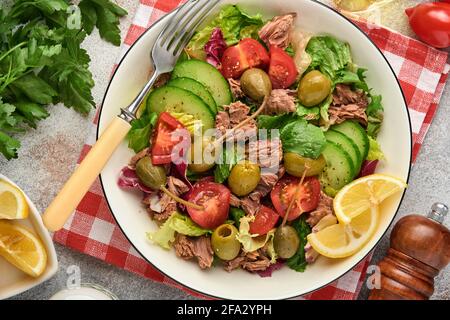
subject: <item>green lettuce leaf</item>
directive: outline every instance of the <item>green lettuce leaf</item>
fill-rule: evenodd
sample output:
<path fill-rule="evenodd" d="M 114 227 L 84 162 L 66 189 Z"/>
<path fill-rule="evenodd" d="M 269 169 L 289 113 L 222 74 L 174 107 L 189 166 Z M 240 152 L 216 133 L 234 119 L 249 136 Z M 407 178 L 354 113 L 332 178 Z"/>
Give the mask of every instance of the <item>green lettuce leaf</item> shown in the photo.
<path fill-rule="evenodd" d="M 287 125 L 282 128 L 280 136 L 284 152 L 291 152 L 296 153 L 304 157 L 316 159 L 320 156 L 325 146 L 326 140 L 323 131 L 318 127 L 307 123 L 305 120 L 301 119 L 287 124 Z"/>
<path fill-rule="evenodd" d="M 171 220 L 175 218 L 174 217 L 175 213 L 173 213 L 166 221 L 157 231 L 153 232 L 147 232 L 147 238 L 152 242 L 160 246 L 165 249 L 169 250 L 171 248 L 171 244 L 175 241 L 175 232 L 176 232 L 171 226 Z"/>
<path fill-rule="evenodd" d="M 318 36 L 311 38 L 306 48 L 306 52 L 311 56 L 312 61 L 309 68 L 312 69 L 318 69 L 329 77 L 333 82 L 337 77 L 338 71 L 346 69 L 352 71 L 353 65 L 351 53 L 349 44 L 339 40 L 330 36 Z"/>
<path fill-rule="evenodd" d="M 275 129 L 279 129 L 283 128 L 287 124 L 297 120 L 300 119 L 296 114 L 284 114 L 282 115 L 276 115 L 272 116 L 268 115 L 261 115 L 257 117 L 258 126 L 259 127 L 257 128 L 270 130 Z"/>
<path fill-rule="evenodd" d="M 299 247 L 295 255 L 287 260 L 288 267 L 298 272 L 304 272 L 307 266 L 304 248 L 307 242 L 307 235 L 311 233 L 311 229 L 307 223 L 305 217 L 301 217 L 292 224 L 292 226 L 297 232 L 299 236 L 300 242 Z"/>
<path fill-rule="evenodd" d="M 243 150 L 239 150 L 236 146 L 232 148 L 223 148 L 223 152 L 214 171 L 215 182 L 222 183 L 226 181 L 230 174 L 232 169 L 237 163 L 243 159 L 244 154 Z"/>
<path fill-rule="evenodd" d="M 296 112 L 296 116 L 297 114 L 300 118 L 308 120 L 318 120 L 320 117 L 320 107 L 306 107 L 298 103 L 297 105 Z"/>
<path fill-rule="evenodd" d="M 256 38 L 258 30 L 262 27 L 263 23 L 261 15 L 251 16 L 241 11 L 239 7 L 235 5 L 224 5 L 218 15 L 201 30 L 197 31 L 185 49 L 189 52 L 203 51 L 205 45 L 209 39 L 214 28 L 219 27 L 223 34 L 225 40 L 228 46 L 234 45 L 241 39 L 247 37 Z"/>
<path fill-rule="evenodd" d="M 366 160 L 370 161 L 377 160 L 381 160 L 385 159 L 385 157 L 380 145 L 375 139 L 370 136 L 369 137 L 369 151 Z"/>
<path fill-rule="evenodd" d="M 380 130 L 384 117 L 384 109 L 382 105 L 382 95 L 371 95 L 371 101 L 366 110 L 366 113 L 368 117 L 368 121 L 367 132 L 370 137 L 376 138 Z"/>
<path fill-rule="evenodd" d="M 211 230 L 204 229 L 199 226 L 192 221 L 188 216 L 181 214 L 177 212 L 170 217 L 169 227 L 181 234 L 189 236 L 196 237 L 201 236 L 205 234 L 212 233 Z"/>
<path fill-rule="evenodd" d="M 242 244 L 242 248 L 244 252 L 252 252 L 257 250 L 263 247 L 268 243 L 268 253 L 271 258 L 271 263 L 275 263 L 277 258 L 273 245 L 273 240 L 276 229 L 275 228 L 269 231 L 267 234 L 259 236 L 260 235 L 251 234 L 249 230 L 250 228 L 250 223 L 256 218 L 253 216 L 245 216 L 240 219 L 239 232 L 236 238 Z"/>
<path fill-rule="evenodd" d="M 239 208 L 234 207 L 230 207 L 230 215 L 238 228 L 239 228 L 240 224 L 240 219 L 246 215 L 244 210 L 243 210 Z"/>
<path fill-rule="evenodd" d="M 203 229 L 198 226 L 188 217 L 181 214 L 175 211 L 158 230 L 154 232 L 148 232 L 147 237 L 149 240 L 165 249 L 170 249 L 172 244 L 175 240 L 175 236 L 176 232 L 189 236 L 200 236 L 207 233 L 209 233 L 212 231 Z"/>

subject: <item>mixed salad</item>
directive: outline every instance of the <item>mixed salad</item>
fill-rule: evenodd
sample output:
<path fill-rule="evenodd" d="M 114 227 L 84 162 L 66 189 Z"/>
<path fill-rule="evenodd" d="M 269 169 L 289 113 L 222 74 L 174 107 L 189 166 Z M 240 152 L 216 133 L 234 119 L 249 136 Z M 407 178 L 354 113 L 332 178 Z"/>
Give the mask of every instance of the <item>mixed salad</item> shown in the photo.
<path fill-rule="evenodd" d="M 284 265 L 301 272 L 320 255 L 307 239 L 310 234 L 338 224 L 333 208 L 333 198 L 337 192 L 358 177 L 372 174 L 383 154 L 376 140 L 383 118 L 382 97 L 374 94 L 365 81 L 366 69 L 357 66 L 353 61 L 350 46 L 337 38 L 327 35 L 314 35 L 295 28 L 296 13 L 288 13 L 265 21 L 261 15 L 249 15 L 235 5 L 227 5 L 203 28 L 196 32 L 172 72 L 160 78 L 144 104 L 140 117 L 133 122 L 128 144 L 136 153 L 120 174 L 119 185 L 125 188 L 139 188 L 144 194 L 142 202 L 151 217 L 159 226 L 158 230 L 147 234 L 149 241 L 166 249 L 174 249 L 179 258 L 196 260 L 201 269 L 222 265 L 228 271 L 240 268 L 266 276 Z"/>

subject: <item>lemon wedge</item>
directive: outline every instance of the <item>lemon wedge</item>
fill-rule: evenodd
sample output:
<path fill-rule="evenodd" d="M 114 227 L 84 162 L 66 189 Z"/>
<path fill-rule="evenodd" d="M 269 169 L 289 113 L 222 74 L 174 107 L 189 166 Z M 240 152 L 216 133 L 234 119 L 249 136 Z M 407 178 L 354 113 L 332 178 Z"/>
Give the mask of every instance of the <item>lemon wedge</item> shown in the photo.
<path fill-rule="evenodd" d="M 347 185 L 338 192 L 333 201 L 334 212 L 340 223 L 348 224 L 356 217 L 371 208 L 378 207 L 379 204 L 389 197 L 400 191 L 404 190 L 408 186 L 405 182 L 398 178 L 382 174 L 375 174 L 360 178 Z"/>
<path fill-rule="evenodd" d="M 28 217 L 29 212 L 29 208 L 26 200 L 24 195 L 21 190 L 7 182 L 0 179 L 0 219 L 6 219 L 10 220 L 15 219 L 23 219 Z"/>
<path fill-rule="evenodd" d="M 32 232 L 22 226 L 14 224 L 9 221 L 0 221 L 0 256 L 2 256 L 13 265 L 27 274 L 33 277 L 39 277 L 44 271 L 47 264 L 47 254 L 44 246 L 39 238 Z"/>
<path fill-rule="evenodd" d="M 341 223 L 330 226 L 316 233 L 312 233 L 307 236 L 307 239 L 313 248 L 321 255 L 331 258 L 342 258 L 350 256 L 359 251 L 371 238 L 375 232 L 378 225 L 379 213 L 378 206 L 373 206 L 351 220 L 350 224 L 345 224 Z"/>

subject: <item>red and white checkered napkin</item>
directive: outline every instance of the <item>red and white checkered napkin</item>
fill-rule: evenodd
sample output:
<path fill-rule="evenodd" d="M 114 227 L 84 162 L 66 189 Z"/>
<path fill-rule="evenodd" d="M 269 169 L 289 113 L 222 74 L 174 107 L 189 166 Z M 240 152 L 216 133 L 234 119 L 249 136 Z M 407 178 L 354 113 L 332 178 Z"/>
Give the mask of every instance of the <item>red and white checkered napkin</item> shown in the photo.
<path fill-rule="evenodd" d="M 366 23 L 357 22 L 383 52 L 396 72 L 406 97 L 411 117 L 414 143 L 413 157 L 416 157 L 438 106 L 450 67 L 446 64 L 447 54 L 429 47 L 424 44 L 383 28 L 370 28 Z M 54 240 L 69 247 L 150 279 L 183 289 L 194 295 L 198 295 L 160 273 L 144 260 L 134 249 L 124 236 L 115 222 L 107 205 L 98 179 L 79 205 L 71 220 L 67 222 L 64 229 L 54 234 Z M 128 32 L 123 45 L 123 54 L 148 27 L 160 17 L 177 6 L 182 0 L 141 0 L 135 19 Z M 328 286 L 301 298 L 309 299 L 353 299 L 357 297 L 362 284 L 370 257 L 368 257 L 356 267 L 338 280 Z M 94 143 L 97 123 L 94 119 L 91 137 L 83 149 L 80 161 L 90 149 L 90 143 Z"/>

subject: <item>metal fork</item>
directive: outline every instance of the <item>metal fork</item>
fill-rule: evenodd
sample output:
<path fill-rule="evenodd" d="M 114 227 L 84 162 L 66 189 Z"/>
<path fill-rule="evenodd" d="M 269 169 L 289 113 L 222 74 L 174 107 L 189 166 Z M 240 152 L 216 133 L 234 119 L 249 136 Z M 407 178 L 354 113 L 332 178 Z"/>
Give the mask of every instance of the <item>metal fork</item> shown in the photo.
<path fill-rule="evenodd" d="M 106 129 L 49 206 L 43 216 L 44 223 L 50 231 L 56 231 L 62 228 L 65 223 L 89 189 L 117 147 L 125 137 L 131 127 L 131 121 L 136 118 L 136 111 L 160 74 L 172 71 L 177 60 L 197 28 L 220 0 L 189 0 L 175 13 L 159 35 L 152 49 L 151 56 L 154 67 L 154 72 L 141 91 L 128 107 L 121 109 L 121 113 L 111 123 Z"/>

